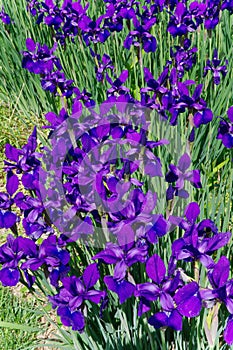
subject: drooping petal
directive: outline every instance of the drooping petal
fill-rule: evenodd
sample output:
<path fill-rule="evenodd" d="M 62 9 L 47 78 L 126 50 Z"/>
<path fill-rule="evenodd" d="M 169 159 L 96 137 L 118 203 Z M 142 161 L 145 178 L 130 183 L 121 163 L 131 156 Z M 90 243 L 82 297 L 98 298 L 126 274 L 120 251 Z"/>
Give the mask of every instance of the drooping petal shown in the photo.
<path fill-rule="evenodd" d="M 20 274 L 18 269 L 4 268 L 0 271 L 0 280 L 3 286 L 10 286 L 8 287 L 16 286 L 19 281 L 20 277 Z"/>
<path fill-rule="evenodd" d="M 148 323 L 153 326 L 154 326 L 155 329 L 168 326 L 168 316 L 163 312 L 158 312 L 149 318 Z"/>
<path fill-rule="evenodd" d="M 187 298 L 177 306 L 177 309 L 182 315 L 190 318 L 198 316 L 201 310 L 202 304 L 201 305 L 201 300 L 197 297 L 193 296 L 189 298 Z"/>
<path fill-rule="evenodd" d="M 79 311 L 77 311 L 71 314 L 72 324 L 72 330 L 76 331 L 77 329 L 80 332 L 82 332 L 85 326 L 85 322 L 84 315 Z"/>
<path fill-rule="evenodd" d="M 135 288 L 135 286 L 131 283 L 125 280 L 119 281 L 113 280 L 115 279 L 111 276 L 105 276 L 104 278 L 104 282 L 111 291 L 115 292 L 118 296 L 121 304 L 123 303 L 134 294 Z"/>
<path fill-rule="evenodd" d="M 95 290 L 89 290 L 85 295 L 85 299 L 89 300 L 94 303 L 97 304 L 99 304 L 104 297 L 106 296 L 106 292 L 105 291 Z"/>
<path fill-rule="evenodd" d="M 178 311 L 177 310 L 173 310 L 170 315 L 168 319 L 168 326 L 177 331 L 183 330 L 182 329 L 182 317 Z"/>
<path fill-rule="evenodd" d="M 154 301 L 158 299 L 159 294 L 160 290 L 159 287 L 152 283 L 146 282 L 148 283 L 145 283 L 137 285 L 134 295 L 137 297 L 142 297 L 147 300 L 150 301 Z"/>
<path fill-rule="evenodd" d="M 191 298 L 199 289 L 199 287 L 197 283 L 196 282 L 192 282 L 179 289 L 176 293 L 174 297 L 174 299 L 177 305 L 181 303 L 185 300 Z"/>
<path fill-rule="evenodd" d="M 4 224 L 3 228 L 9 229 L 10 228 L 16 223 L 17 219 L 17 218 L 16 214 L 15 214 L 11 212 L 5 212 L 3 216 L 3 226 Z"/>

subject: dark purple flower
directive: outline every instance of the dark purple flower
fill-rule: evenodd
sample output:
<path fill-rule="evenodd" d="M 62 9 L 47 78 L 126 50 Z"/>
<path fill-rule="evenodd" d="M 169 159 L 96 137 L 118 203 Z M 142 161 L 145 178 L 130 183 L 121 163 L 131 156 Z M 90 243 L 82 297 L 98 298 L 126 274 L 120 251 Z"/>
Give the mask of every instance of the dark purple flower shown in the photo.
<path fill-rule="evenodd" d="M 124 42 L 124 47 L 129 50 L 132 45 L 139 47 L 141 43 L 142 44 L 142 48 L 148 53 L 149 52 L 155 52 L 156 50 L 157 45 L 156 38 L 152 35 L 151 35 L 149 31 L 151 28 L 156 22 L 156 18 L 152 18 L 149 20 L 147 20 L 147 23 L 143 25 L 140 25 L 139 21 L 135 18 L 133 21 L 135 26 L 134 30 L 129 33 Z"/>
<path fill-rule="evenodd" d="M 70 259 L 70 255 L 68 251 L 64 249 L 63 244 L 58 243 L 56 236 L 52 235 L 44 240 L 40 246 L 38 252 L 33 256 L 23 263 L 21 267 L 22 270 L 26 270 L 37 271 L 42 265 L 46 266 L 50 279 L 51 284 L 56 287 L 58 287 L 58 280 L 67 275 L 69 271 L 68 264 Z"/>
<path fill-rule="evenodd" d="M 208 124 L 213 119 L 213 115 L 212 111 L 208 108 L 207 109 L 207 104 L 205 100 L 204 100 L 200 97 L 202 92 L 203 86 L 202 84 L 197 85 L 192 96 L 191 97 L 187 88 L 184 83 L 179 83 L 178 86 L 180 97 L 178 101 L 178 106 L 180 103 L 184 107 L 189 109 L 190 113 L 194 114 L 193 115 L 193 122 L 196 128 L 200 127 L 200 125 L 204 124 Z"/>
<path fill-rule="evenodd" d="M 200 171 L 198 170 L 193 170 L 187 171 L 190 166 L 191 162 L 190 156 L 186 153 L 179 159 L 178 166 L 176 166 L 172 164 L 169 165 L 170 171 L 166 174 L 165 179 L 166 181 L 172 184 L 174 184 L 171 189 L 170 185 L 167 191 L 167 199 L 169 200 L 173 198 L 174 194 L 179 197 L 188 198 L 189 194 L 188 193 L 184 188 L 184 182 L 187 181 L 191 182 L 192 185 L 196 188 L 201 188 L 200 175 Z"/>
<path fill-rule="evenodd" d="M 83 39 L 87 46 L 90 46 L 91 42 L 95 44 L 99 42 L 104 43 L 110 35 L 110 32 L 105 28 L 100 26 L 104 18 L 104 15 L 103 15 L 99 17 L 95 21 L 90 18 L 86 16 L 79 23 L 79 27 L 82 31 L 83 37 Z"/>
<path fill-rule="evenodd" d="M 4 11 L 4 7 L 2 5 L 2 10 L 0 12 L 0 18 L 4 24 L 8 25 L 12 23 L 11 19 L 8 14 Z"/>
<path fill-rule="evenodd" d="M 179 2 L 176 6 L 175 12 L 170 17 L 170 19 L 167 30 L 169 31 L 172 36 L 180 36 L 185 35 L 189 32 L 192 32 L 196 30 L 197 26 L 192 17 L 192 15 L 188 10 L 183 2 Z"/>
<path fill-rule="evenodd" d="M 123 304 L 126 300 L 132 296 L 133 296 L 135 289 L 135 285 L 131 283 L 124 279 L 122 280 L 117 280 L 113 278 L 115 277 L 109 276 L 105 276 L 104 279 L 104 281 L 108 289 L 114 292 L 118 295 L 120 303 L 121 304 Z"/>
<path fill-rule="evenodd" d="M 64 96 L 67 98 L 71 97 L 73 93 L 74 86 L 73 85 L 74 80 L 67 80 L 64 73 L 58 70 L 56 71 L 47 73 L 47 74 L 42 77 L 41 81 L 41 85 L 43 89 L 49 91 L 53 94 L 59 96 Z"/>
<path fill-rule="evenodd" d="M 218 25 L 219 21 L 220 10 L 221 8 L 220 0 L 207 0 L 206 3 L 206 7 L 204 24 L 206 29 L 208 30 L 212 30 L 213 29 Z"/>
<path fill-rule="evenodd" d="M 185 71 L 189 71 L 196 63 L 196 56 L 197 48 L 195 47 L 191 49 L 189 49 L 191 45 L 191 43 L 190 39 L 185 38 L 183 46 L 175 46 L 175 50 L 171 47 L 170 54 L 171 58 L 174 60 L 174 64 L 177 70 L 177 73 L 179 78 L 183 78 Z"/>
<path fill-rule="evenodd" d="M 107 93 L 108 97 L 111 96 L 116 96 L 123 95 L 129 92 L 130 90 L 124 86 L 123 85 L 128 78 L 128 70 L 123 70 L 118 78 L 113 81 L 109 76 L 110 75 L 106 74 L 106 78 L 108 82 L 111 86 L 111 88 L 107 90 Z"/>
<path fill-rule="evenodd" d="M 5 149 L 5 154 L 9 161 L 4 161 L 5 165 L 5 169 L 8 171 L 13 170 L 15 169 L 17 173 L 23 173 L 33 171 L 39 168 L 40 162 L 38 158 L 39 158 L 40 154 L 36 152 L 37 144 L 37 132 L 36 127 L 35 127 L 32 133 L 28 139 L 28 140 L 27 144 L 23 146 L 21 150 L 17 149 L 9 144 L 6 144 Z"/>
<path fill-rule="evenodd" d="M 12 235 L 8 235 L 6 243 L 0 247 L 0 264 L 2 264 L 2 267 L 0 271 L 0 280 L 4 286 L 15 286 L 19 282 L 20 278 L 20 272 L 19 268 L 20 268 L 19 264 L 23 259 L 27 259 L 35 255 L 37 251 L 37 248 L 34 242 L 29 239 L 21 237 L 14 238 Z"/>
<path fill-rule="evenodd" d="M 104 262 L 106 264 L 114 264 L 115 266 L 113 279 L 116 281 L 120 281 L 124 279 L 127 271 L 129 267 L 138 262 L 144 263 L 146 260 L 148 252 L 148 246 L 146 245 L 138 246 L 135 240 L 135 235 L 132 228 L 128 225 L 125 225 L 122 229 L 118 234 L 118 245 L 113 243 L 107 243 L 106 249 L 96 254 L 92 259 L 95 260 L 97 259 Z"/>
<path fill-rule="evenodd" d="M 110 58 L 107 54 L 104 54 L 101 60 L 101 56 L 97 54 L 91 49 L 90 49 L 92 57 L 95 59 L 96 66 L 95 69 L 96 77 L 98 82 L 103 82 L 104 78 L 104 75 L 105 71 L 109 70 L 113 71 L 114 69 L 114 67 Z"/>
<path fill-rule="evenodd" d="M 163 311 L 156 314 L 150 317 L 149 322 L 152 325 L 156 328 L 159 328 L 164 326 L 168 326 L 176 330 L 182 330 L 182 316 L 191 317 L 195 317 L 200 313 L 201 307 L 201 300 L 198 291 L 199 291 L 199 287 L 197 283 L 193 282 L 183 286 L 183 282 L 181 281 L 179 271 L 173 277 L 168 270 L 168 276 L 166 276 L 166 268 L 161 258 L 156 254 L 149 258 L 146 264 L 146 271 L 148 276 L 152 279 L 153 283 L 149 282 L 137 285 L 137 288 L 135 292 L 135 296 L 140 297 L 139 314 L 140 315 L 150 309 L 150 304 L 144 302 L 147 301 L 151 302 L 159 299 L 161 307 Z"/>
<path fill-rule="evenodd" d="M 213 74 L 213 80 L 214 84 L 219 85 L 220 83 L 220 72 L 224 78 L 225 77 L 227 73 L 227 70 L 228 60 L 225 61 L 226 64 L 222 66 L 220 65 L 221 61 L 221 60 L 218 59 L 218 52 L 215 48 L 212 61 L 208 59 L 204 68 L 204 72 L 203 77 L 205 77 L 206 76 L 208 71 L 211 71 Z"/>
<path fill-rule="evenodd" d="M 85 299 L 98 305 L 106 296 L 106 292 L 94 289 L 94 286 L 97 282 L 100 276 L 96 262 L 86 267 L 83 274 L 81 277 L 72 276 L 70 277 L 65 277 L 61 280 L 63 285 L 60 290 L 59 293 L 54 296 L 49 296 L 49 300 L 52 304 L 53 308 L 58 307 L 57 312 L 61 319 L 62 323 L 66 326 L 72 326 L 72 329 L 82 332 L 85 326 L 83 313 L 82 312 L 85 305 Z"/>
<path fill-rule="evenodd" d="M 48 48 L 46 44 L 42 45 L 40 43 L 36 43 L 30 38 L 29 37 L 26 41 L 26 46 L 28 51 L 24 51 L 22 52 L 23 58 L 22 63 L 22 67 L 35 74 L 47 74 L 53 70 L 55 66 L 56 67 L 60 70 L 62 70 L 61 64 L 59 59 L 52 53 L 57 49 L 57 44 L 54 44 L 53 48 L 51 49 Z"/>
<path fill-rule="evenodd" d="M 180 220 L 179 225 L 185 232 L 184 236 L 174 241 L 172 245 L 172 255 L 178 260 L 188 260 L 186 261 L 199 260 L 206 267 L 212 266 L 213 260 L 210 256 L 215 251 L 227 244 L 230 240 L 231 234 L 230 232 L 222 233 L 218 233 L 217 227 L 215 225 L 211 220 L 206 219 L 197 224 L 195 223 L 199 214 L 200 214 L 200 209 L 197 203 L 193 202 L 186 207 L 185 211 L 185 215 L 187 219 Z"/>
<path fill-rule="evenodd" d="M 217 139 L 221 139 L 224 146 L 229 149 L 233 147 L 233 106 L 232 106 L 228 109 L 227 114 L 230 121 L 231 122 L 226 121 L 223 117 L 220 123 L 218 131 Z"/>

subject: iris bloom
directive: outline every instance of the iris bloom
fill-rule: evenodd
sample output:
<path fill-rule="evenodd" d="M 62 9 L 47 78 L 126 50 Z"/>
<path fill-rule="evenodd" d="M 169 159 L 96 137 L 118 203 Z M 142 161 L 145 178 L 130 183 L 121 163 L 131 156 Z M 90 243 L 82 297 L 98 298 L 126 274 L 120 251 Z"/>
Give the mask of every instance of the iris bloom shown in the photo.
<path fill-rule="evenodd" d="M 224 78 L 225 77 L 227 73 L 227 70 L 228 60 L 225 61 L 226 64 L 222 66 L 220 65 L 221 61 L 221 60 L 218 59 L 218 52 L 215 48 L 212 61 L 208 59 L 205 67 L 204 68 L 204 72 L 203 77 L 205 77 L 206 76 L 208 71 L 211 71 L 213 74 L 213 81 L 215 85 L 219 85 L 220 83 L 220 72 Z"/>
<path fill-rule="evenodd" d="M 223 145 L 227 148 L 229 148 L 229 149 L 233 147 L 233 106 L 232 106 L 228 109 L 227 114 L 230 121 L 229 122 L 223 118 L 221 118 L 221 119 L 218 131 L 217 138 L 218 139 L 222 140 Z"/>

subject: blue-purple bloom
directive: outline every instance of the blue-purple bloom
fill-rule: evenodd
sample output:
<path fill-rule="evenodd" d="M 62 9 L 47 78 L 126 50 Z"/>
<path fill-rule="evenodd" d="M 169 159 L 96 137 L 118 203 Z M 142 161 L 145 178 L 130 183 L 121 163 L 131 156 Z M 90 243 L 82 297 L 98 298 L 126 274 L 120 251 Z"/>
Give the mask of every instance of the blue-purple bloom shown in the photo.
<path fill-rule="evenodd" d="M 221 64 L 220 66 L 221 60 L 218 59 L 218 52 L 215 48 L 212 61 L 208 59 L 204 68 L 204 72 L 203 77 L 205 77 L 206 76 L 208 71 L 211 71 L 213 74 L 213 81 L 215 85 L 219 85 L 220 83 L 220 72 L 223 78 L 224 77 L 225 77 L 227 73 L 227 70 L 228 60 L 225 61 L 225 65 L 221 66 Z"/>
<path fill-rule="evenodd" d="M 184 183 L 185 181 L 189 181 L 195 188 L 201 188 L 200 174 L 200 170 L 193 170 L 187 171 L 191 164 L 191 160 L 190 156 L 186 153 L 184 155 L 180 157 L 178 164 L 178 166 L 171 164 L 169 166 L 170 171 L 166 174 L 165 179 L 170 184 L 167 190 L 167 200 L 168 200 L 172 199 L 174 195 L 185 198 L 188 198 L 189 196 L 188 192 L 184 189 Z"/>
<path fill-rule="evenodd" d="M 73 330 L 83 331 L 85 326 L 85 321 L 83 313 L 85 306 L 85 301 L 87 300 L 93 303 L 98 304 L 103 301 L 106 296 L 106 291 L 95 290 L 94 286 L 100 278 L 100 276 L 96 262 L 86 267 L 82 276 L 78 277 L 75 276 L 65 277 L 62 280 L 62 286 L 60 289 L 59 293 L 54 296 L 49 296 L 49 300 L 52 304 L 53 308 L 57 308 L 57 313 L 60 317 L 62 322 L 65 326 L 71 326 Z"/>
<path fill-rule="evenodd" d="M 225 120 L 227 119 L 221 118 L 221 120 L 219 126 L 217 137 L 217 139 L 220 139 L 225 147 L 230 149 L 233 148 L 233 106 L 232 106 L 228 109 L 227 114 L 230 121 Z"/>
<path fill-rule="evenodd" d="M 22 67 L 35 74 L 45 74 L 49 73 L 56 67 L 60 70 L 62 70 L 61 63 L 60 65 L 60 60 L 54 55 L 53 54 L 57 47 L 57 44 L 54 44 L 53 48 L 49 49 L 47 45 L 41 45 L 40 43 L 36 43 L 30 38 L 29 37 L 26 41 L 26 46 L 28 51 L 25 51 L 22 53 L 23 55 Z"/>
<path fill-rule="evenodd" d="M 4 11 L 4 7 L 2 5 L 2 8 L 0 12 L 0 18 L 4 24 L 8 25 L 12 23 L 10 16 Z"/>

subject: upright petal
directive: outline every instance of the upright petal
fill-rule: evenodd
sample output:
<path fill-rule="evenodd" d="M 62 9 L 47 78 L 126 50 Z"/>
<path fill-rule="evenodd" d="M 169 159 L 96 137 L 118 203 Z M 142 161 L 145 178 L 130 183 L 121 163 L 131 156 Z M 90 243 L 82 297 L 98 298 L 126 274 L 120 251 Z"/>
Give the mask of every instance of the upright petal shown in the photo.
<path fill-rule="evenodd" d="M 165 277 L 166 269 L 166 268 L 162 259 L 156 254 L 154 255 L 148 259 L 146 266 L 146 270 L 147 274 L 155 283 L 160 284 L 164 278 Z"/>
<path fill-rule="evenodd" d="M 185 211 L 184 213 L 186 217 L 190 223 L 194 223 L 199 215 L 200 214 L 200 210 L 199 205 L 195 202 L 193 202 L 189 204 L 188 205 L 185 209 Z"/>
<path fill-rule="evenodd" d="M 213 279 L 215 284 L 217 288 L 222 287 L 226 283 L 229 276 L 230 264 L 229 260 L 224 256 L 222 256 L 214 267 L 212 274 Z"/>
<path fill-rule="evenodd" d="M 181 171 L 184 173 L 190 166 L 191 162 L 191 160 L 188 154 L 186 152 L 184 155 L 183 154 L 179 160 L 178 167 L 180 170 Z"/>
<path fill-rule="evenodd" d="M 94 263 L 90 265 L 88 265 L 83 274 L 83 280 L 87 290 L 92 287 L 96 284 L 100 276 L 97 265 L 98 264 Z"/>
<path fill-rule="evenodd" d="M 231 315 L 228 320 L 226 328 L 224 332 L 224 339 L 228 345 L 232 345 L 233 343 L 233 316 Z"/>

